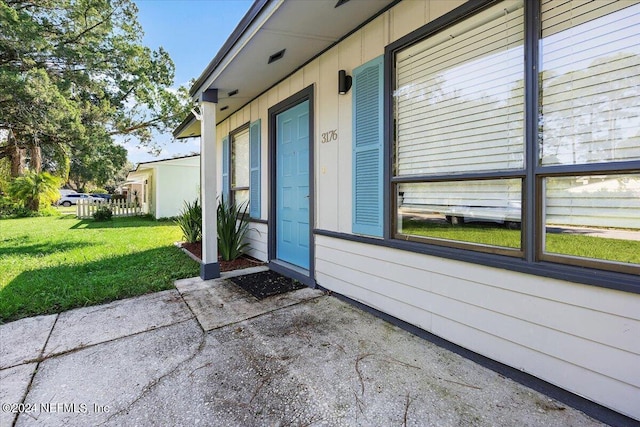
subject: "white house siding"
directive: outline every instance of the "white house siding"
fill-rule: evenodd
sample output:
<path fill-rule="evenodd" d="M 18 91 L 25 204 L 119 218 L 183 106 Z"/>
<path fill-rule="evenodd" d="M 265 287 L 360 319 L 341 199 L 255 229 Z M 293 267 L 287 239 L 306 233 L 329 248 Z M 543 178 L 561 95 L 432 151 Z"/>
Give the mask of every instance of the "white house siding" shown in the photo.
<path fill-rule="evenodd" d="M 185 201 L 192 202 L 198 198 L 200 178 L 199 156 L 187 157 L 189 158 L 171 160 L 166 162 L 156 164 L 154 173 L 155 201 L 155 218 L 165 218 L 177 216 L 183 208 Z"/>
<path fill-rule="evenodd" d="M 541 277 L 317 235 L 315 239 L 315 277 L 318 284 L 403 320 L 468 349 L 521 370 L 632 417 L 640 418 L 640 295 Z M 222 138 L 241 125 L 262 119 L 262 219 L 267 219 L 269 190 L 268 177 L 268 108 L 312 84 L 315 88 L 314 112 L 315 228 L 351 234 L 352 222 L 352 146 L 352 91 L 342 96 L 337 93 L 337 71 L 344 68 L 350 74 L 354 68 L 383 54 L 385 46 L 465 2 L 444 0 L 439 1 L 405 1 L 398 4 L 320 56 L 228 118 L 218 126 L 218 160 L 220 168 Z M 259 223 L 262 235 L 250 234 L 251 254 L 260 259 L 266 259 L 267 226 Z M 337 130 L 337 140 L 322 144 L 322 132 Z"/>
<path fill-rule="evenodd" d="M 640 372 L 637 368 L 640 354 L 640 295 L 556 280 L 514 272 L 321 236 L 316 236 L 316 280 L 322 286 L 373 307 L 478 353 L 526 372 L 582 396 L 636 418 L 640 418 Z"/>
<path fill-rule="evenodd" d="M 249 222 L 249 230 L 245 238 L 245 242 L 249 243 L 247 254 L 257 259 L 265 262 L 268 261 L 268 229 L 267 224 L 253 222 Z"/>

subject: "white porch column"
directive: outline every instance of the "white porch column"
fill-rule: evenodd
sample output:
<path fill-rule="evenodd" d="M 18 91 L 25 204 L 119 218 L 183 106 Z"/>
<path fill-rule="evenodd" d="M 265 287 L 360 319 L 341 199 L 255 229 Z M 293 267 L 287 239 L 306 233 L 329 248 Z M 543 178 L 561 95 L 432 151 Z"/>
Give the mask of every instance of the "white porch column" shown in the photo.
<path fill-rule="evenodd" d="M 217 237 L 217 185 L 216 152 L 217 148 L 216 135 L 216 105 L 218 101 L 217 89 L 208 89 L 202 93 L 200 100 L 201 126 L 201 133 L 200 166 L 201 176 L 200 183 L 202 214 L 202 231 L 203 235 L 202 248 L 202 258 L 200 276 L 204 280 L 221 277 L 218 262 Z"/>

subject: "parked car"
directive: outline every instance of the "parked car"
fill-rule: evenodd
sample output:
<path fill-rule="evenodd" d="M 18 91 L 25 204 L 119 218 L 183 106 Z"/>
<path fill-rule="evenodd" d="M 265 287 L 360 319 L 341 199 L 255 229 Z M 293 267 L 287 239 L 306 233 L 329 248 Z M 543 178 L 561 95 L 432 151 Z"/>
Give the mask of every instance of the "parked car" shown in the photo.
<path fill-rule="evenodd" d="M 59 192 L 61 197 L 71 194 L 78 194 L 77 191 L 70 189 L 59 189 Z"/>
<path fill-rule="evenodd" d="M 92 193 L 91 196 L 94 197 L 100 198 L 108 201 L 111 199 L 111 195 L 110 194 L 102 193 Z"/>
<path fill-rule="evenodd" d="M 78 200 L 84 200 L 102 202 L 106 200 L 99 197 L 95 197 L 88 194 L 82 193 L 77 193 L 75 194 L 69 194 L 61 198 L 58 202 L 58 204 L 66 207 L 78 204 Z"/>

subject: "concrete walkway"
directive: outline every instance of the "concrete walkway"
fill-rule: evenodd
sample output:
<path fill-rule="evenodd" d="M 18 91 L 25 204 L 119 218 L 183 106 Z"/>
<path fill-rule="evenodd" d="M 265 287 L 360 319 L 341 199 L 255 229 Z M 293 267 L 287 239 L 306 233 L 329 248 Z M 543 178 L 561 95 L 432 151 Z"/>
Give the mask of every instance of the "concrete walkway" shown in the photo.
<path fill-rule="evenodd" d="M 63 425 L 150 426 L 196 425 L 245 426 L 325 425 L 430 426 L 592 426 L 600 424 L 580 412 L 555 401 L 316 290 L 306 289 L 258 301 L 225 279 L 204 282 L 196 278 L 178 281 L 175 289 L 103 305 L 69 311 L 61 314 L 24 319 L 0 326 L 0 399 L 2 406 L 0 426 L 56 426 Z"/>

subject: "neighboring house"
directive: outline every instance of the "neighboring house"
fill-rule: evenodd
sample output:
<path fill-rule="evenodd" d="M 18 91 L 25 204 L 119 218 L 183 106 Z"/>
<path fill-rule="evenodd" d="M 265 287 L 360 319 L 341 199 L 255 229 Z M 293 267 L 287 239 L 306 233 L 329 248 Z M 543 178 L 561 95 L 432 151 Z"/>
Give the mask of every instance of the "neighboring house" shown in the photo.
<path fill-rule="evenodd" d="M 217 195 L 250 203 L 250 253 L 274 269 L 312 286 L 319 286 L 413 325 L 460 346 L 640 421 L 640 269 L 637 257 L 625 261 L 616 250 L 624 245 L 639 253 L 640 207 L 637 184 L 640 176 L 640 2 L 526 1 L 432 1 L 334 0 L 298 1 L 257 0 L 190 91 L 199 106 L 173 133 L 178 137 L 200 136 L 204 247 L 202 278 L 218 277 L 215 212 Z M 489 239 L 480 239 L 461 228 L 444 228 L 451 212 L 441 207 L 466 207 L 461 216 L 483 217 L 491 209 L 503 216 L 488 219 L 521 223 L 508 242 L 495 239 L 507 231 L 503 224 L 488 226 Z M 617 227 L 617 240 L 580 237 L 569 225 Z M 574 254 L 575 246 L 609 248 L 589 256 Z M 557 235 L 574 240 L 573 244 L 553 246 Z M 565 217 L 574 219 L 562 228 Z"/>
<path fill-rule="evenodd" d="M 142 211 L 152 215 L 156 218 L 165 218 L 177 216 L 183 208 L 185 201 L 192 202 L 199 197 L 200 175 L 200 155 L 195 155 L 140 163 L 128 174 L 126 183 L 121 187 L 127 192 L 127 200 L 132 202 L 137 201 L 142 207 Z"/>

